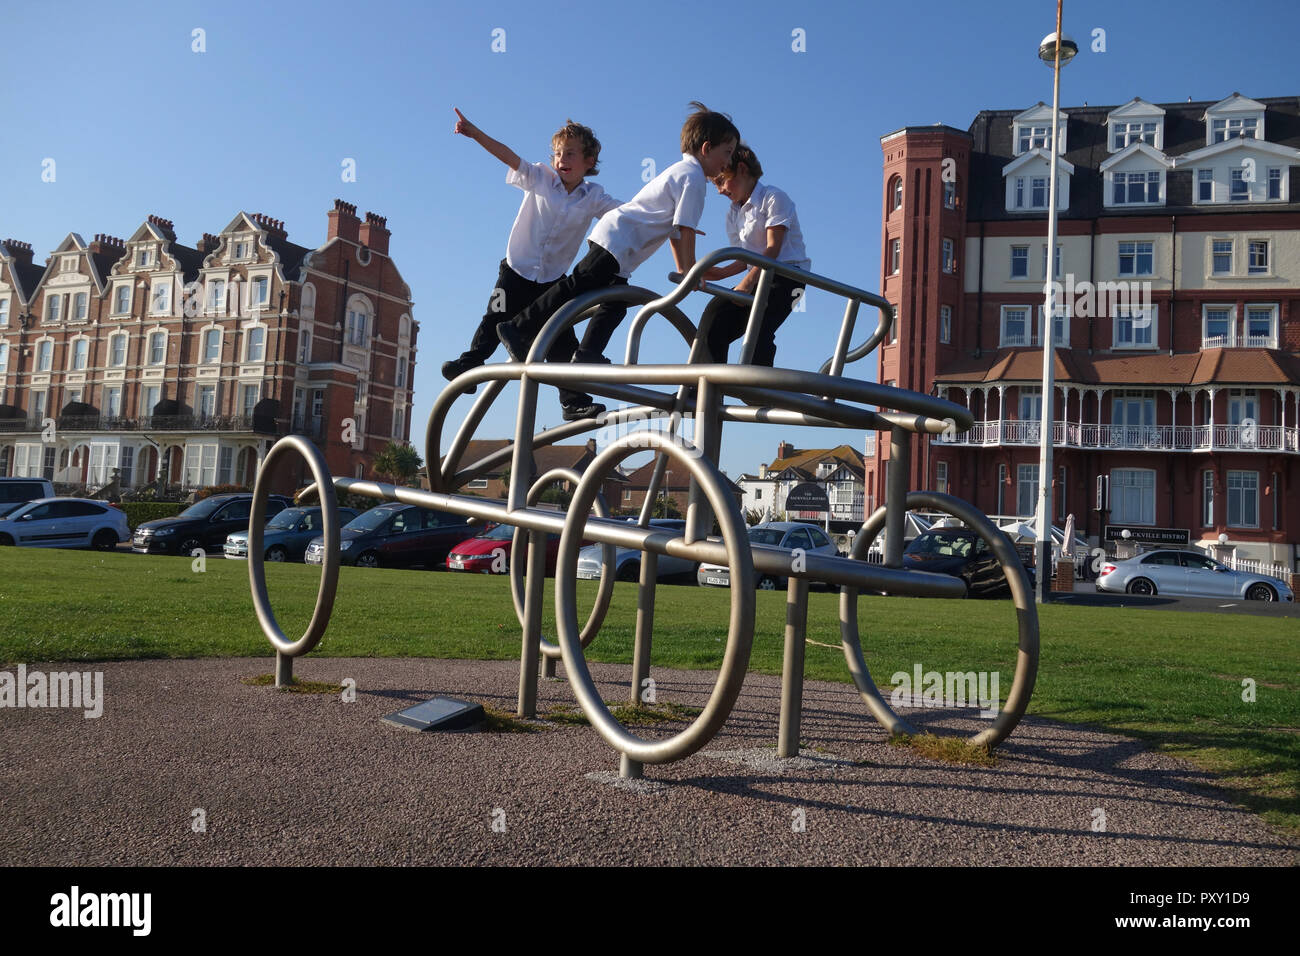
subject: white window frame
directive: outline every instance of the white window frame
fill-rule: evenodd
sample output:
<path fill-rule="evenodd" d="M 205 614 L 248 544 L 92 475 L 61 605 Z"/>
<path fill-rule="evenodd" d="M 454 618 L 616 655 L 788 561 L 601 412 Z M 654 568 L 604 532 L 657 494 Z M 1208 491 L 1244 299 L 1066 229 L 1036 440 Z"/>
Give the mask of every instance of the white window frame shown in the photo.
<path fill-rule="evenodd" d="M 1017 465 L 1017 482 L 1016 486 L 1017 502 L 1017 515 L 1022 517 L 1036 514 L 1040 490 L 1039 486 L 1038 463 L 1028 464 L 1022 463 Z M 1030 506 L 1027 510 L 1022 508 L 1027 500 Z"/>
<path fill-rule="evenodd" d="M 167 351 L 167 334 L 165 330 L 161 329 L 153 329 L 148 334 L 147 342 L 148 356 L 148 364 L 152 366 L 164 365 L 166 363 Z M 160 338 L 161 342 L 161 347 L 160 354 L 156 360 L 154 356 L 155 353 L 154 342 Z"/>
<path fill-rule="evenodd" d="M 1233 272 L 1233 261 L 1235 257 L 1235 241 L 1230 237 L 1212 237 L 1209 241 L 1209 252 L 1210 256 L 1209 271 L 1210 276 L 1231 276 Z M 1215 257 L 1226 254 L 1228 258 L 1227 268 L 1223 270 L 1216 269 L 1217 262 Z M 1215 243 L 1228 243 L 1228 248 L 1226 253 L 1215 249 Z"/>
<path fill-rule="evenodd" d="M 901 268 L 901 239 L 894 239 L 890 240 L 890 275 L 896 275 L 900 274 Z"/>
<path fill-rule="evenodd" d="M 1108 174 L 1109 179 L 1106 206 L 1152 206 L 1163 205 L 1165 197 L 1165 176 L 1162 170 L 1137 170 L 1115 172 Z M 1142 199 L 1132 199 L 1130 190 L 1135 186 L 1141 186 Z M 1116 198 L 1115 189 L 1118 185 L 1123 188 L 1122 198 Z M 1154 185 L 1155 198 L 1152 198 L 1152 189 Z"/>
<path fill-rule="evenodd" d="M 1155 526 L 1156 495 L 1155 470 L 1143 468 L 1112 468 L 1110 474 L 1111 523 Z M 1125 491 L 1131 491 L 1136 500 L 1135 515 L 1129 509 L 1130 501 L 1126 501 Z"/>
<path fill-rule="evenodd" d="M 1062 260 L 1063 256 L 1061 244 L 1056 245 L 1053 266 L 1054 271 L 1053 278 L 1058 279 L 1062 278 L 1063 273 Z M 1047 276 L 1047 244 L 1043 242 L 1040 246 L 1043 265 L 1040 280 L 1046 281 Z"/>
<path fill-rule="evenodd" d="M 258 323 L 245 326 L 244 333 L 244 356 L 243 361 L 247 363 L 264 363 L 268 341 L 268 329 L 266 325 Z M 259 354 L 255 357 L 253 356 L 254 332 L 260 333 Z"/>
<path fill-rule="evenodd" d="M 143 417 L 149 417 L 153 415 L 153 409 L 161 399 L 161 385 L 146 384 L 141 387 L 140 398 L 141 404 L 140 415 Z M 154 396 L 151 402 L 151 392 Z"/>
<path fill-rule="evenodd" d="M 1248 237 L 1246 241 L 1247 251 L 1246 261 L 1247 269 L 1247 275 L 1254 276 L 1270 276 L 1272 272 L 1271 240 L 1266 238 Z M 1263 264 L 1256 266 L 1256 246 L 1262 246 L 1263 258 Z"/>
<path fill-rule="evenodd" d="M 1023 278 L 1024 280 L 1029 278 L 1029 245 L 1014 245 L 1010 247 L 1009 266 L 1009 277 L 1013 279 Z M 1017 273 L 1016 268 L 1018 261 L 1022 261 L 1024 268 L 1023 273 Z M 1023 257 L 1018 257 L 1017 252 L 1023 251 Z"/>
<path fill-rule="evenodd" d="M 218 405 L 218 389 L 216 384 L 203 384 L 198 386 L 196 393 L 196 401 L 195 414 L 202 420 L 216 417 Z M 211 395 L 210 410 L 205 410 L 205 397 Z"/>
<path fill-rule="evenodd" d="M 55 324 L 60 322 L 62 318 L 62 302 L 63 296 L 59 295 L 47 295 L 44 323 L 49 324 Z"/>
<path fill-rule="evenodd" d="M 36 343 L 36 360 L 34 364 L 34 371 L 42 373 L 52 371 L 54 342 L 52 338 L 41 338 Z"/>
<path fill-rule="evenodd" d="M 1250 184 L 1245 178 L 1245 167 L 1230 167 L 1229 176 L 1229 184 L 1228 201 L 1232 203 L 1251 202 L 1251 195 Z M 1239 195 L 1238 185 L 1239 183 L 1243 194 Z"/>
<path fill-rule="evenodd" d="M 1214 527 L 1215 485 L 1215 473 L 1211 470 L 1203 470 L 1202 475 L 1202 490 L 1201 513 L 1202 527 Z"/>
<path fill-rule="evenodd" d="M 944 238 L 941 245 L 942 253 L 942 269 L 945 274 L 955 274 L 956 270 L 956 264 L 955 245 L 954 240 L 948 238 Z"/>
<path fill-rule="evenodd" d="M 167 279 L 154 282 L 150 293 L 150 314 L 157 315 L 169 315 L 171 308 L 171 280 Z"/>
<path fill-rule="evenodd" d="M 1261 347 L 1273 349 L 1278 348 L 1279 336 L 1279 308 L 1278 304 L 1258 303 L 1247 303 L 1243 320 L 1242 335 L 1248 347 Z M 1257 315 L 1267 312 L 1269 317 L 1268 332 L 1263 336 L 1256 336 L 1251 334 L 1251 324 L 1252 314 Z M 1253 345 L 1249 343 L 1260 340 L 1266 341 L 1264 345 Z"/>
<path fill-rule="evenodd" d="M 957 209 L 957 186 L 955 181 L 947 180 L 943 184 L 943 206 L 947 209 Z"/>
<path fill-rule="evenodd" d="M 1285 167 L 1268 167 L 1266 171 L 1266 187 L 1265 198 L 1269 201 L 1285 201 Z M 1275 196 L 1274 183 L 1277 187 Z"/>
<path fill-rule="evenodd" d="M 1155 149 L 1161 149 L 1161 135 L 1163 123 L 1158 120 L 1137 119 L 1139 120 L 1121 120 L 1112 124 L 1111 137 L 1111 153 L 1119 152 L 1135 142 L 1143 142 Z"/>
<path fill-rule="evenodd" d="M 394 386 L 397 390 L 406 388 L 407 380 L 407 374 L 409 366 L 409 360 L 406 351 L 402 350 L 396 358 Z"/>
<path fill-rule="evenodd" d="M 60 262 L 60 271 L 63 273 L 74 273 L 78 271 L 79 255 L 66 255 L 61 257 Z"/>
<path fill-rule="evenodd" d="M 310 320 L 314 319 L 314 313 L 317 297 L 316 289 L 313 283 L 308 282 L 303 285 L 300 298 L 299 312 L 302 319 Z"/>
<path fill-rule="evenodd" d="M 249 383 L 247 384 L 242 384 L 240 388 L 240 412 L 242 416 L 250 417 L 254 414 L 254 410 L 257 404 L 260 400 L 260 384 Z M 252 401 L 250 406 L 249 399 L 250 393 L 252 396 Z"/>
<path fill-rule="evenodd" d="M 219 314 L 225 307 L 227 292 L 227 281 L 223 278 L 210 277 L 205 282 L 205 293 L 204 298 L 206 311 L 210 314 Z"/>
<path fill-rule="evenodd" d="M 133 285 L 131 281 L 117 283 L 114 289 L 113 296 L 113 315 L 127 315 L 131 314 L 133 295 Z M 125 303 L 122 302 L 125 295 Z"/>
<path fill-rule="evenodd" d="M 1236 338 L 1236 305 L 1227 303 L 1205 303 L 1202 307 L 1202 348 L 1228 347 Z M 1208 325 L 1211 311 L 1217 313 L 1227 311 L 1227 327 L 1224 335 L 1210 335 Z"/>
<path fill-rule="evenodd" d="M 1153 304 L 1145 308 L 1137 308 L 1130 306 L 1118 306 L 1113 317 L 1112 342 L 1112 350 L 1155 350 L 1158 346 L 1158 306 Z M 1131 342 L 1122 341 L 1120 335 L 1121 323 L 1129 322 L 1129 330 L 1133 333 Z M 1149 341 L 1139 342 L 1137 332 L 1149 329 Z M 1142 322 L 1144 317 L 1149 319 L 1149 323 Z"/>
<path fill-rule="evenodd" d="M 116 332 L 108 337 L 108 367 L 115 368 L 126 367 L 129 350 L 128 332 Z M 119 339 L 122 343 L 121 350 L 121 361 L 116 360 L 115 353 Z"/>
<path fill-rule="evenodd" d="M 404 420 L 404 408 L 399 405 L 394 408 L 393 415 L 392 437 L 399 439 L 403 438 Z"/>
<path fill-rule="evenodd" d="M 10 314 L 10 305 L 11 297 L 8 293 L 0 296 L 0 327 L 8 327 Z"/>
<path fill-rule="evenodd" d="M 78 292 L 73 295 L 73 303 L 72 310 L 69 316 L 69 321 L 85 322 L 88 317 L 88 306 L 89 294 L 86 292 Z"/>
<path fill-rule="evenodd" d="M 311 360 L 312 342 L 312 327 L 300 327 L 298 341 L 298 364 L 309 364 Z"/>
<path fill-rule="evenodd" d="M 1216 202 L 1214 168 L 1197 168 L 1196 173 L 1196 186 L 1194 194 L 1194 203 L 1212 203 Z M 1200 188 L 1208 184 L 1210 193 L 1208 197 L 1202 197 Z"/>
<path fill-rule="evenodd" d="M 1072 315 L 1072 307 L 1069 302 L 1054 304 L 1053 313 L 1053 347 L 1069 347 L 1070 335 L 1070 322 Z M 1044 306 L 1040 304 L 1036 306 L 1035 346 L 1040 345 L 1043 340 L 1042 334 Z M 1057 328 L 1058 322 L 1060 326 L 1059 333 Z"/>
<path fill-rule="evenodd" d="M 1000 312 L 999 339 L 999 347 L 1029 347 L 1032 340 L 1033 331 L 1032 327 L 1033 313 L 1031 305 L 1025 304 L 1023 305 L 1002 305 Z M 1023 312 L 1023 334 L 1018 337 L 1014 337 L 1009 334 L 1007 325 L 1009 312 Z"/>
<path fill-rule="evenodd" d="M 1117 276 L 1149 276 L 1154 275 L 1154 240 L 1138 240 L 1120 240 L 1117 244 L 1118 259 L 1117 264 Z M 1145 271 L 1140 271 L 1140 260 L 1143 255 L 1147 255 L 1149 259 L 1149 268 Z M 1126 256 L 1131 257 L 1132 263 L 1132 270 L 1126 271 L 1124 267 Z M 1131 248 L 1126 252 L 1126 246 Z"/>
<path fill-rule="evenodd" d="M 1051 127 L 1045 124 L 1040 126 L 1032 123 L 1015 123 L 1016 156 L 1022 155 L 1036 148 L 1051 149 Z"/>
<path fill-rule="evenodd" d="M 1257 115 L 1233 116 L 1219 118 L 1211 117 L 1210 122 L 1208 146 L 1235 138 L 1260 138 L 1259 126 L 1262 125 Z M 1250 136 L 1245 135 L 1248 123 L 1251 130 Z"/>
<path fill-rule="evenodd" d="M 902 208 L 904 195 L 903 177 L 901 175 L 894 177 L 891 189 L 891 203 L 890 210 L 894 211 Z"/>
<path fill-rule="evenodd" d="M 939 342 L 942 344 L 951 344 L 952 338 L 952 307 L 945 305 L 941 305 L 939 317 Z"/>
<path fill-rule="evenodd" d="M 200 365 L 220 364 L 223 345 L 223 330 L 218 326 L 209 326 L 203 330 L 201 338 L 201 346 Z M 210 347 L 210 336 L 215 333 L 217 346 L 214 355 Z"/>
<path fill-rule="evenodd" d="M 68 369 L 74 371 L 84 371 L 88 366 L 88 360 L 90 340 L 84 336 L 80 336 L 73 339 L 70 344 Z"/>
<path fill-rule="evenodd" d="M 949 494 L 948 463 L 945 461 L 936 461 L 936 491 L 941 494 Z"/>
<path fill-rule="evenodd" d="M 1019 385 L 1018 390 L 1017 408 L 1018 420 L 1030 422 L 1041 422 L 1043 393 L 1041 385 Z"/>
<path fill-rule="evenodd" d="M 114 385 L 112 386 L 105 386 L 103 391 L 104 415 L 110 418 L 119 418 L 122 414 L 123 387 Z"/>
<path fill-rule="evenodd" d="M 1227 527 L 1255 529 L 1259 528 L 1259 471 L 1228 470 L 1226 480 L 1226 506 L 1225 523 Z M 1249 503 L 1254 517 L 1247 521 L 1247 503 Z M 1234 497 L 1237 498 L 1236 509 L 1238 513 L 1234 514 Z"/>

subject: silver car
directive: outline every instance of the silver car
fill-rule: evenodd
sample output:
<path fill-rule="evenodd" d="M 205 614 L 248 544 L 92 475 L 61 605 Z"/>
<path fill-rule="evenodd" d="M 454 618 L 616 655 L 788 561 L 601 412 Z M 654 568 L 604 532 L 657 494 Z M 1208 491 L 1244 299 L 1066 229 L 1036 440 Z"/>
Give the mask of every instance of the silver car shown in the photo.
<path fill-rule="evenodd" d="M 0 518 L 0 546 L 17 546 L 71 548 L 91 547 L 103 551 L 114 551 L 119 543 L 130 540 L 127 515 L 121 510 L 99 500 L 65 497 L 50 497 L 35 500 L 18 506 Z"/>
<path fill-rule="evenodd" d="M 1293 591 L 1282 580 L 1262 574 L 1232 570 L 1199 552 L 1172 550 L 1157 550 L 1124 560 L 1108 562 L 1103 566 L 1096 583 L 1097 591 L 1143 595 L 1158 594 L 1268 601 L 1293 602 Z"/>
<path fill-rule="evenodd" d="M 640 576 L 641 551 L 635 549 L 615 548 L 615 579 L 622 581 L 638 581 Z M 603 558 L 603 545 L 597 544 L 580 549 L 577 565 L 577 577 L 581 580 L 595 580 L 600 578 Z M 697 566 L 696 562 L 667 555 L 659 555 L 657 563 L 657 579 L 661 580 L 677 576 L 694 575 Z M 665 530 L 675 536 L 684 534 L 686 525 L 684 519 L 659 518 L 650 520 L 650 528 Z M 634 523 L 636 519 L 628 519 Z"/>
<path fill-rule="evenodd" d="M 751 544 L 776 547 L 791 551 L 797 548 L 806 553 L 837 555 L 838 550 L 821 528 L 805 523 L 784 521 L 766 523 L 747 529 Z M 730 571 L 726 566 L 702 563 L 697 572 L 697 583 L 702 586 L 730 587 Z M 787 578 L 756 572 L 754 584 L 760 589 L 775 589 L 787 587 Z"/>

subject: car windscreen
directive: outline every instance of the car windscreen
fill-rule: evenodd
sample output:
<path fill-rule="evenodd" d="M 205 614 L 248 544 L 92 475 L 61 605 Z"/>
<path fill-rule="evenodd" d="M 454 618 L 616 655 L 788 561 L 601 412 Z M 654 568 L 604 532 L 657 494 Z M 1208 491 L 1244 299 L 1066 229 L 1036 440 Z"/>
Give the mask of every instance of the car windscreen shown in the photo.
<path fill-rule="evenodd" d="M 187 518 L 207 518 L 219 507 L 226 501 L 212 498 L 207 498 L 197 502 L 181 513 L 178 517 Z"/>
<path fill-rule="evenodd" d="M 974 545 L 974 537 L 969 535 L 943 535 L 926 533 L 918 537 L 906 548 L 905 553 L 912 555 L 958 556 L 963 557 L 969 555 Z"/>
<path fill-rule="evenodd" d="M 478 536 L 479 538 L 494 540 L 512 540 L 515 530 L 514 526 L 506 524 L 499 524 L 487 532 Z"/>
<path fill-rule="evenodd" d="M 785 533 L 779 529 L 763 528 L 755 528 L 748 531 L 751 543 L 763 545 L 772 545 L 779 546 L 784 538 Z"/>
<path fill-rule="evenodd" d="M 402 509 L 376 507 L 360 515 L 347 524 L 346 528 L 351 530 L 370 531 L 378 529 L 394 514 Z"/>
<path fill-rule="evenodd" d="M 10 517 L 19 509 L 23 507 L 27 502 L 19 502 L 0 504 L 0 518 Z"/>
<path fill-rule="evenodd" d="M 290 508 L 281 512 L 271 519 L 265 526 L 266 530 L 291 530 L 307 512 L 303 509 Z"/>

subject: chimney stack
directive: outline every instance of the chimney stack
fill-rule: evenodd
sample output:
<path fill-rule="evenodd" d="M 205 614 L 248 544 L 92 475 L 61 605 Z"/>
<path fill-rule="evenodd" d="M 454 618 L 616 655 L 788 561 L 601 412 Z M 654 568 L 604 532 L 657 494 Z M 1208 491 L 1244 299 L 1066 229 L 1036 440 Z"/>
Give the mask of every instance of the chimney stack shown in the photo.
<path fill-rule="evenodd" d="M 31 244 L 10 238 L 4 240 L 3 245 L 8 253 L 16 262 L 31 266 L 33 259 L 33 252 Z"/>
<path fill-rule="evenodd" d="M 384 255 L 388 255 L 390 231 L 386 227 L 386 218 L 368 211 L 365 213 L 366 222 L 360 226 L 359 234 L 360 242 L 374 251 Z"/>
<path fill-rule="evenodd" d="M 204 233 L 201 239 L 196 246 L 197 251 L 206 256 L 212 253 L 219 246 L 221 241 L 219 237 L 210 233 Z"/>
<path fill-rule="evenodd" d="M 337 237 L 355 242 L 359 242 L 360 221 L 356 214 L 356 206 L 337 198 L 334 202 L 334 208 L 327 214 L 328 220 L 327 240 Z"/>
<path fill-rule="evenodd" d="M 777 458 L 778 460 L 786 458 L 794 454 L 795 450 L 794 446 L 783 440 L 778 446 Z"/>
<path fill-rule="evenodd" d="M 158 228 L 168 240 L 175 241 L 174 223 L 170 220 L 152 214 L 147 217 L 147 221 Z"/>
<path fill-rule="evenodd" d="M 103 233 L 94 235 L 94 240 L 87 248 L 92 254 L 120 255 L 125 252 L 125 245 L 122 239 Z"/>
<path fill-rule="evenodd" d="M 272 218 L 262 213 L 253 213 L 250 218 L 271 235 L 280 239 L 287 239 L 287 232 L 285 231 L 283 221 Z"/>

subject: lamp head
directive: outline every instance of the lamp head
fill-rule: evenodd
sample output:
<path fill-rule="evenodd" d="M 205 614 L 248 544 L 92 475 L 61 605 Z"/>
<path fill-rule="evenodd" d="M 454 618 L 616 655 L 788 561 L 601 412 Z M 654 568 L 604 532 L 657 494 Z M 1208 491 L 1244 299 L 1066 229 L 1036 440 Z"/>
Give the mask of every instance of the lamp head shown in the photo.
<path fill-rule="evenodd" d="M 1057 33 L 1050 33 L 1040 43 L 1038 51 L 1039 58 L 1049 67 L 1053 67 L 1055 63 L 1057 40 Z M 1063 67 L 1068 62 L 1078 53 L 1078 44 L 1066 34 L 1062 33 L 1060 43 L 1060 62 Z"/>
<path fill-rule="evenodd" d="M 1229 539 L 1226 533 L 1220 533 L 1218 537 L 1218 541 L 1220 545 L 1225 545 L 1228 543 Z"/>

